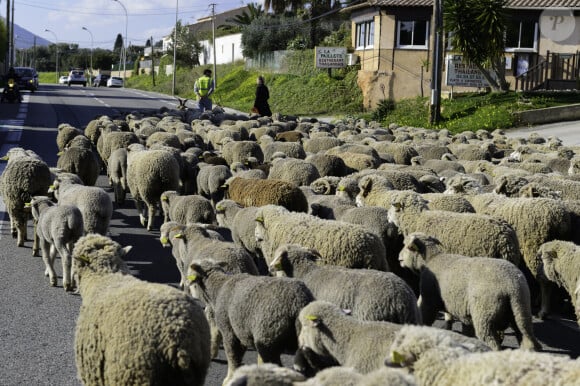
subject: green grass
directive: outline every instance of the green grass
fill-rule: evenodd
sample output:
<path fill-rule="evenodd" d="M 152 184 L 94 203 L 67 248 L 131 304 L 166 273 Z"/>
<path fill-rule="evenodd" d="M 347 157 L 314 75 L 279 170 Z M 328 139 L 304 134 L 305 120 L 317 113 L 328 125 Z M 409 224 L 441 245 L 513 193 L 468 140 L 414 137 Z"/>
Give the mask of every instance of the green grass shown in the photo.
<path fill-rule="evenodd" d="M 273 111 L 291 115 L 306 116 L 333 116 L 338 118 L 351 117 L 380 121 L 385 127 L 392 123 L 408 126 L 442 129 L 447 129 L 454 133 L 465 131 L 507 129 L 518 125 L 514 112 L 576 103 L 580 103 L 580 92 L 563 92 L 531 93 L 525 94 L 513 92 L 499 93 L 477 93 L 455 94 L 453 99 L 443 99 L 441 105 L 442 120 L 435 126 L 429 125 L 429 99 L 418 97 L 395 102 L 385 101 L 374 111 L 363 111 L 363 100 L 361 91 L 357 84 L 357 70 L 332 70 L 331 76 L 324 70 L 313 69 L 310 61 L 302 61 L 303 71 L 298 71 L 301 75 L 282 74 L 253 70 L 247 70 L 242 62 L 217 66 L 217 87 L 213 99 L 215 104 L 232 108 L 244 112 L 249 112 L 253 104 L 255 93 L 257 75 L 263 75 L 270 90 L 270 104 Z M 172 96 L 173 77 L 162 75 L 155 77 L 155 87 L 151 75 L 137 75 L 127 79 L 126 87 L 158 92 Z M 176 75 L 175 92 L 178 97 L 194 100 L 193 85 L 204 69 L 211 66 L 201 66 L 194 68 L 178 68 Z M 40 73 L 39 83 L 55 83 L 57 76 L 53 73 Z"/>

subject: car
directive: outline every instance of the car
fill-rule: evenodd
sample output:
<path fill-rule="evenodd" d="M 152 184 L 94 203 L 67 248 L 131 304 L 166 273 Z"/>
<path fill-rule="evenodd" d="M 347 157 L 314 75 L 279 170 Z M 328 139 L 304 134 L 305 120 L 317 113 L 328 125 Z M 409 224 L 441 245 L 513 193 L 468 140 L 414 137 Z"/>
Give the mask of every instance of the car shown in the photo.
<path fill-rule="evenodd" d="M 123 78 L 119 77 L 111 76 L 107 81 L 107 87 L 123 87 Z"/>
<path fill-rule="evenodd" d="M 27 89 L 34 93 L 38 88 L 38 74 L 34 68 L 30 67 L 14 67 L 15 72 L 18 76 L 18 85 L 21 90 Z"/>
<path fill-rule="evenodd" d="M 68 84 L 68 76 L 60 76 L 58 83 L 61 84 Z"/>
<path fill-rule="evenodd" d="M 67 83 L 69 87 L 73 84 L 82 84 L 84 88 L 85 86 L 86 88 L 87 81 L 86 79 L 84 70 L 80 69 L 73 69 L 75 70 L 71 70 L 69 74 Z"/>
<path fill-rule="evenodd" d="M 99 74 L 94 78 L 93 83 L 93 87 L 107 86 L 107 82 L 110 77 L 110 75 L 104 74 Z"/>

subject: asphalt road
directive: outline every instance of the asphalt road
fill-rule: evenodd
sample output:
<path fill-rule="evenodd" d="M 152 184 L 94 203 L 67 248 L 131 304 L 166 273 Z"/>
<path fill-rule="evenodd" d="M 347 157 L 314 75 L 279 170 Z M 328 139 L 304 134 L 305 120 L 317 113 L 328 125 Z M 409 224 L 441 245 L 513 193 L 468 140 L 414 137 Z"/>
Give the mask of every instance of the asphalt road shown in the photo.
<path fill-rule="evenodd" d="M 0 385 L 79 385 L 76 375 L 73 346 L 75 323 L 81 301 L 80 296 L 66 292 L 60 287 L 49 287 L 41 258 L 32 256 L 30 240 L 23 248 L 18 248 L 14 239 L 10 236 L 8 218 L 3 204 L 0 200 L 0 297 Z M 51 166 L 56 165 L 57 151 L 55 138 L 57 125 L 66 122 L 82 129 L 95 116 L 106 114 L 113 116 L 139 108 L 156 109 L 162 106 L 175 107 L 178 103 L 170 97 L 127 89 L 84 88 L 79 86 L 42 85 L 35 94 L 24 92 L 24 104 L 0 104 L 0 155 L 4 155 L 9 148 L 19 146 L 34 150 Z M 133 274 L 141 279 L 176 286 L 179 276 L 170 250 L 161 247 L 158 230 L 148 232 L 140 226 L 132 201 L 128 200 L 124 206 L 115 208 L 109 235 L 123 245 L 134 246 L 127 259 Z M 534 320 L 534 330 L 546 351 L 578 356 L 580 352 L 580 335 L 576 321 L 561 315 L 546 321 Z M 224 353 L 220 350 L 220 356 L 211 363 L 206 385 L 220 385 L 227 371 Z M 508 331 L 504 345 L 514 347 L 515 339 Z M 103 174 L 96 183 L 111 193 Z M 245 363 L 255 363 L 255 352 L 247 352 Z M 292 358 L 284 355 L 283 363 L 290 366 Z M 56 262 L 57 273 L 62 272 Z M 32 235 L 31 225 L 27 234 Z M 161 219 L 155 224 L 158 229 Z M 5 164 L 0 164 L 1 172 Z"/>

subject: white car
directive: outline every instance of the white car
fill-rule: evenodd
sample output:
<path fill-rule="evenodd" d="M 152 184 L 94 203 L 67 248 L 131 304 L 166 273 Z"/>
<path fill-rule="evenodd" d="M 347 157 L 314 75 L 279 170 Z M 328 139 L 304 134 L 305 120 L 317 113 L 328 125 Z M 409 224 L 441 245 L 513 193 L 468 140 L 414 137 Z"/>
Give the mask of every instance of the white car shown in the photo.
<path fill-rule="evenodd" d="M 87 83 L 84 70 L 80 69 L 76 69 L 70 71 L 67 82 L 69 87 L 73 84 L 79 84 L 83 86 L 84 87 L 86 87 Z"/>
<path fill-rule="evenodd" d="M 123 78 L 119 77 L 117 77 L 111 76 L 107 81 L 107 87 L 123 87 Z"/>
<path fill-rule="evenodd" d="M 68 76 L 61 76 L 59 79 L 58 83 L 61 84 L 68 84 Z"/>

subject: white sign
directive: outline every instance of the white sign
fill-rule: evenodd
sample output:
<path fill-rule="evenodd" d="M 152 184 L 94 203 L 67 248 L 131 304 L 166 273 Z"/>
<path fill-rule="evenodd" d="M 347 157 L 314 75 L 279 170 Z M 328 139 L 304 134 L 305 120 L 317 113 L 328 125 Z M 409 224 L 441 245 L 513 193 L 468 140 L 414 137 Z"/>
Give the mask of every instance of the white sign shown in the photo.
<path fill-rule="evenodd" d="M 315 47 L 315 62 L 316 68 L 342 68 L 346 66 L 346 47 Z"/>
<path fill-rule="evenodd" d="M 489 87 L 488 83 L 479 69 L 474 65 L 463 63 L 461 55 L 448 55 L 447 60 L 446 85 L 451 86 L 456 86 L 482 88 Z"/>

